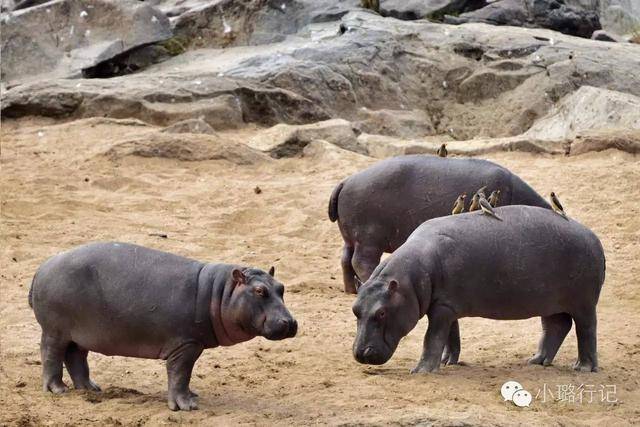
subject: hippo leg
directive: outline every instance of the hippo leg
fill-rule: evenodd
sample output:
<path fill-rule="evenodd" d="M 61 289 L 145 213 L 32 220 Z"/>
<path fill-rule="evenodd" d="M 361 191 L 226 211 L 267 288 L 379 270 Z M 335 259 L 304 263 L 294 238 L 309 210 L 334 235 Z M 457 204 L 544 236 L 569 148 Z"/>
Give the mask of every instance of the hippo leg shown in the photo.
<path fill-rule="evenodd" d="M 352 260 L 354 252 L 354 247 L 349 245 L 345 243 L 341 259 L 341 262 L 343 274 L 344 289 L 345 293 L 356 294 L 355 279 L 354 281 L 355 272 L 352 265 Z"/>
<path fill-rule="evenodd" d="M 543 333 L 539 343 L 539 347 L 537 353 L 527 362 L 530 364 L 536 364 L 546 366 L 551 365 L 556 354 L 563 341 L 571 328 L 572 322 L 571 316 L 565 312 L 543 317 L 541 319 Z"/>
<path fill-rule="evenodd" d="M 574 315 L 573 318 L 575 322 L 578 345 L 578 360 L 575 364 L 573 369 L 584 372 L 597 372 L 597 343 L 596 334 L 597 324 L 595 308 L 591 308 L 586 312 L 579 315 Z"/>
<path fill-rule="evenodd" d="M 193 366 L 203 350 L 203 345 L 194 343 L 187 343 L 174 350 L 169 356 L 166 363 L 168 378 L 168 405 L 171 410 L 188 410 L 197 409 L 196 394 L 190 391 L 189 386 Z"/>
<path fill-rule="evenodd" d="M 65 365 L 76 389 L 85 389 L 93 391 L 101 391 L 100 387 L 92 381 L 89 376 L 89 368 L 87 360 L 88 351 L 79 347 L 76 343 L 72 342 L 67 347 L 65 355 Z"/>
<path fill-rule="evenodd" d="M 66 349 L 69 343 L 69 340 L 43 332 L 41 340 L 41 359 L 43 371 L 43 390 L 52 392 L 58 394 L 65 392 L 68 388 L 62 380 L 63 372 L 63 362 L 65 355 Z"/>
<path fill-rule="evenodd" d="M 437 306 L 430 309 L 428 315 L 428 328 L 425 336 L 423 348 L 423 353 L 418 364 L 410 373 L 425 373 L 434 372 L 439 369 L 444 348 L 447 343 L 452 323 L 457 320 L 451 309 L 445 306 Z"/>
<path fill-rule="evenodd" d="M 451 325 L 447 343 L 442 354 L 441 363 L 447 365 L 453 365 L 458 364 L 459 356 L 461 347 L 460 342 L 459 322 L 456 319 Z"/>
<path fill-rule="evenodd" d="M 379 247 L 373 246 L 368 246 L 356 243 L 352 261 L 352 265 L 360 280 L 364 283 L 371 275 L 379 263 L 383 252 Z"/>

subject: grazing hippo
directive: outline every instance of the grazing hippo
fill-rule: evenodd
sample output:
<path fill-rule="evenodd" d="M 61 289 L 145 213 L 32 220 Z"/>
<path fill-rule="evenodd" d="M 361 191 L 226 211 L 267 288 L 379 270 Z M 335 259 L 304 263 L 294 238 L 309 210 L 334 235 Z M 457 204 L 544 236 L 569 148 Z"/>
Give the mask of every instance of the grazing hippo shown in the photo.
<path fill-rule="evenodd" d="M 596 332 L 596 306 L 605 276 L 605 258 L 600 241 L 589 229 L 550 210 L 527 206 L 508 206 L 495 209 L 502 221 L 478 212 L 468 213 L 429 220 L 416 229 L 405 243 L 377 267 L 367 282 L 360 287 L 353 309 L 357 319 L 357 334 L 353 347 L 354 357 L 361 363 L 382 364 L 389 360 L 402 337 L 408 334 L 425 314 L 429 318 L 422 357 L 413 372 L 432 372 L 439 368 L 442 353 L 453 322 L 462 317 L 482 317 L 494 319 L 524 319 L 540 315 L 543 332 L 537 354 L 528 361 L 533 364 L 550 365 L 571 326 L 572 318 L 575 323 L 578 342 L 578 358 L 574 369 L 585 371 L 597 371 Z"/>
<path fill-rule="evenodd" d="M 283 303 L 284 286 L 273 278 L 273 266 L 268 274 L 258 269 L 226 264 L 208 264 L 139 246 L 121 243 L 92 243 L 57 255 L 47 260 L 35 274 L 29 294 L 29 302 L 42 329 L 41 350 L 44 390 L 59 394 L 67 389 L 62 380 L 63 361 L 75 386 L 80 389 L 101 390 L 90 380 L 87 359 L 88 350 L 105 354 L 166 360 L 168 379 L 168 405 L 171 410 L 197 409 L 195 394 L 190 391 L 189 384 L 193 367 L 203 349 L 236 344 L 260 336 L 275 340 L 293 337 L 297 331 L 297 324 Z"/>
<path fill-rule="evenodd" d="M 411 155 L 386 159 L 345 179 L 334 189 L 330 199 L 328 211 L 330 220 L 338 223 L 344 242 L 342 258 L 343 281 L 346 293 L 356 293 L 354 275 L 365 282 L 379 263 L 382 253 L 395 251 L 422 222 L 433 218 L 450 215 L 456 198 L 465 192 L 470 196 L 483 186 L 487 186 L 487 194 L 496 189 L 501 190 L 499 205 L 528 205 L 550 208 L 546 201 L 521 179 L 503 167 L 485 160 L 464 158 L 444 158 L 420 155 Z"/>

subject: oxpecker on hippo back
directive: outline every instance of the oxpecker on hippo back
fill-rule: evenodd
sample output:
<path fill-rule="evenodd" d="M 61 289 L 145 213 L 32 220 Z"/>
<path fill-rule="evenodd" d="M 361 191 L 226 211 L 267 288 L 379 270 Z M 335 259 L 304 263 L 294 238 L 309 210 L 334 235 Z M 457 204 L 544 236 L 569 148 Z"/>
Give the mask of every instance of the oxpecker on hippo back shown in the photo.
<path fill-rule="evenodd" d="M 382 254 L 394 252 L 422 222 L 433 218 L 450 215 L 455 201 L 462 194 L 474 195 L 482 186 L 486 188 L 489 194 L 495 190 L 500 190 L 499 206 L 510 205 L 530 205 L 551 209 L 548 203 L 520 178 L 505 168 L 488 161 L 477 159 L 413 155 L 395 157 L 381 161 L 366 169 L 348 177 L 336 186 L 330 198 L 328 211 L 330 220 L 337 221 L 344 243 L 342 258 L 343 277 L 345 292 L 355 293 L 354 275 L 363 281 L 367 280 L 379 262 Z"/>
<path fill-rule="evenodd" d="M 461 317 L 482 317 L 494 319 L 522 319 L 541 316 L 543 333 L 537 353 L 528 361 L 533 364 L 550 365 L 574 321 L 578 343 L 578 358 L 574 368 L 583 371 L 596 371 L 598 365 L 596 347 L 596 306 L 605 276 L 605 259 L 601 243 L 594 233 L 574 220 L 565 218 L 551 210 L 527 206 L 508 206 L 495 209 L 502 221 L 478 211 L 429 220 L 416 229 L 405 243 L 377 267 L 367 282 L 360 287 L 353 308 L 357 321 L 357 333 L 353 348 L 354 357 L 361 363 L 382 364 L 389 360 L 402 337 L 408 334 L 423 316 L 428 316 L 428 326 L 421 359 L 413 372 L 431 372 L 438 369 L 445 344 L 450 340 L 451 327 Z"/>
<path fill-rule="evenodd" d="M 35 274 L 29 294 L 29 302 L 42 329 L 41 348 L 44 391 L 60 393 L 67 389 L 62 379 L 64 363 L 76 388 L 99 391 L 99 387 L 90 380 L 87 355 L 89 351 L 115 355 L 166 360 L 168 379 L 168 405 L 171 410 L 189 410 L 197 407 L 194 394 L 189 387 L 192 370 L 203 349 L 236 344 L 260 336 L 275 340 L 296 336 L 297 324 L 285 306 L 283 300 L 284 286 L 273 277 L 273 268 L 267 273 L 258 269 L 228 264 L 208 264 L 140 246 L 121 243 L 92 243 L 57 255 L 47 260 Z"/>

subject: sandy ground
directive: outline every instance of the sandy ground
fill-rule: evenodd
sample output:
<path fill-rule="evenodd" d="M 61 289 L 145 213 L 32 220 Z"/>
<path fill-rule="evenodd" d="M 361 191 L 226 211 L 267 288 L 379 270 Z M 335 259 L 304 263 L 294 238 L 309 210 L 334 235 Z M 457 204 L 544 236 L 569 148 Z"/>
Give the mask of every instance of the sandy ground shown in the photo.
<path fill-rule="evenodd" d="M 401 344 L 389 363 L 377 368 L 357 364 L 350 353 L 356 325 L 351 310 L 352 296 L 341 293 L 339 258 L 342 241 L 336 226 L 327 219 L 326 204 L 333 186 L 342 178 L 372 163 L 373 159 L 341 151 L 319 151 L 307 157 L 281 160 L 257 159 L 241 166 L 243 153 L 226 160 L 187 162 L 174 159 L 105 156 L 101 154 L 123 138 L 148 135 L 151 129 L 91 120 L 59 125 L 30 121 L 3 123 L 1 189 L 2 198 L 0 423 L 12 425 L 158 425 L 179 423 L 209 425 L 251 424 L 414 425 L 627 425 L 640 420 L 640 163 L 637 157 L 612 150 L 569 158 L 510 153 L 493 155 L 489 158 L 515 171 L 541 193 L 556 190 L 570 215 L 592 228 L 601 237 L 607 256 L 607 276 L 599 306 L 599 343 L 600 373 L 575 373 L 570 367 L 577 354 L 573 329 L 551 367 L 527 366 L 524 361 L 535 351 L 540 332 L 539 320 L 505 321 L 462 319 L 462 366 L 446 367 L 434 375 L 409 375 L 420 354 L 426 319 Z M 58 397 L 41 392 L 39 352 L 40 329 L 27 303 L 28 286 L 34 271 L 49 255 L 95 239 L 134 242 L 202 260 L 246 263 L 266 268 L 275 263 L 278 277 L 288 286 L 284 299 L 301 324 L 297 338 L 274 343 L 261 338 L 229 348 L 206 350 L 196 365 L 191 387 L 200 393 L 199 410 L 189 413 L 168 411 L 165 401 L 166 379 L 163 361 L 89 355 L 93 378 L 105 390 L 101 394 L 73 391 Z M 508 379 L 518 380 L 537 398 L 528 409 L 502 401 L 498 388 Z M 569 401 L 583 385 L 582 402 Z M 231 142 L 247 135 L 226 135 Z M 559 394 L 564 385 L 569 391 L 566 397 Z M 260 195 L 252 191 L 257 184 L 263 190 Z M 165 240 L 151 233 L 168 233 Z"/>

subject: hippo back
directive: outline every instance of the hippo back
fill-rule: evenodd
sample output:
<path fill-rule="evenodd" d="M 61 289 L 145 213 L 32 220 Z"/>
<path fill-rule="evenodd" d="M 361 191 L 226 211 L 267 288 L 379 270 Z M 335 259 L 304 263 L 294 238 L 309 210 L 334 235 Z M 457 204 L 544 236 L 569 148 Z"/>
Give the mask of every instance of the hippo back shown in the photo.
<path fill-rule="evenodd" d="M 426 220 L 451 214 L 453 202 L 462 193 L 468 194 L 467 207 L 473 194 L 482 186 L 487 186 L 487 192 L 497 189 L 501 190 L 499 205 L 524 204 L 549 208 L 549 204 L 521 179 L 506 169 L 486 160 L 463 158 L 443 158 L 431 156 L 415 155 L 394 157 L 380 162 L 347 178 L 335 190 L 330 203 L 330 214 L 338 219 L 341 231 L 346 241 L 361 242 L 380 247 L 389 252 L 397 249 L 418 226 Z"/>

